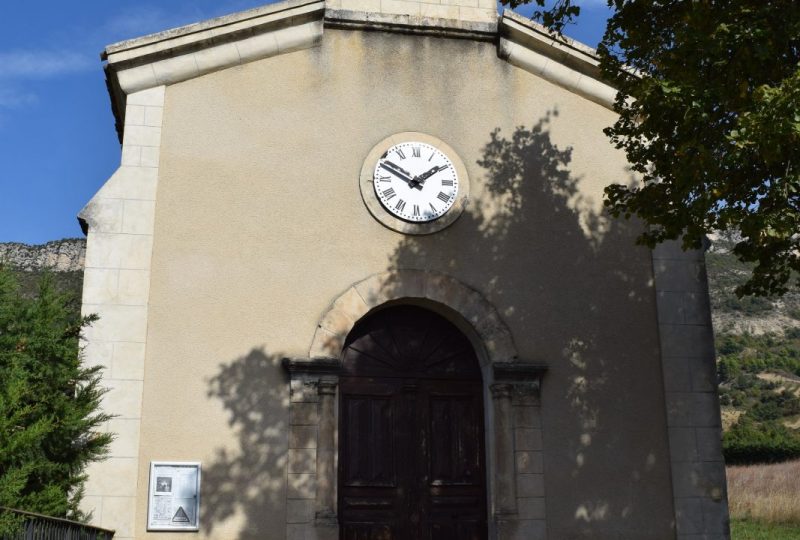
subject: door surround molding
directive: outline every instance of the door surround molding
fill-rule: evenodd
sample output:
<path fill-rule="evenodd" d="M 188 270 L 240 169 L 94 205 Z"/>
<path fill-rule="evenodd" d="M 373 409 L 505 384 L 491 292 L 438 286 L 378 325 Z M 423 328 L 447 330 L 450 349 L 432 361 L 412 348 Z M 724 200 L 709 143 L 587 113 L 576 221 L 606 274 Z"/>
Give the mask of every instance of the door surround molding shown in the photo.
<path fill-rule="evenodd" d="M 285 358 L 283 364 L 290 377 L 289 443 L 287 473 L 287 538 L 338 539 L 339 531 L 335 502 L 338 498 L 337 476 L 338 444 L 338 381 L 341 368 L 341 356 L 346 338 L 357 322 L 369 313 L 386 306 L 404 303 L 420 305 L 442 315 L 459 328 L 472 342 L 481 366 L 484 394 L 489 538 L 500 540 L 516 538 L 546 540 L 545 502 L 540 403 L 541 380 L 547 367 L 520 360 L 510 331 L 493 305 L 479 292 L 449 275 L 425 270 L 406 269 L 375 274 L 350 286 L 335 299 L 320 318 L 310 345 L 308 358 Z M 311 438 L 295 437 L 295 433 L 313 433 Z"/>
<path fill-rule="evenodd" d="M 336 298 L 319 320 L 309 350 L 309 358 L 338 358 L 343 348 L 345 339 L 357 321 L 373 310 L 393 301 L 422 302 L 423 306 L 435 311 L 438 304 L 460 315 L 461 322 L 441 313 L 464 331 L 468 337 L 475 337 L 481 343 L 475 348 L 483 368 L 488 364 L 514 362 L 518 360 L 517 350 L 510 331 L 492 304 L 479 292 L 449 275 L 433 271 L 409 269 L 401 269 L 372 275 L 352 285 Z M 464 327 L 465 322 L 470 328 Z"/>

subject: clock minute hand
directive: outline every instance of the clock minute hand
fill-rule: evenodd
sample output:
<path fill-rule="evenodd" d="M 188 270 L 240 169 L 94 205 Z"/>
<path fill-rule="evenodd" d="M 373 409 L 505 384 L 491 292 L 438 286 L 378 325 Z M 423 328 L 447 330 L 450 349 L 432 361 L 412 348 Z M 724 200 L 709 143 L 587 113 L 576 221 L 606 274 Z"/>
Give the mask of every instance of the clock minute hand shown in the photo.
<path fill-rule="evenodd" d="M 411 174 L 407 171 L 390 161 L 386 160 L 381 162 L 380 166 L 386 170 L 399 178 L 409 184 L 409 186 L 413 187 L 413 183 L 414 181 Z"/>

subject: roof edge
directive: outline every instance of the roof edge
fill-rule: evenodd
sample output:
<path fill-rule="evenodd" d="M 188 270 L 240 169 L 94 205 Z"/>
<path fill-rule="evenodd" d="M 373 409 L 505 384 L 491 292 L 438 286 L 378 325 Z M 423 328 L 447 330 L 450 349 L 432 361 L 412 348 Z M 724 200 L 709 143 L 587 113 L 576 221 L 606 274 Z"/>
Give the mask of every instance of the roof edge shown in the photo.
<path fill-rule="evenodd" d="M 107 47 L 104 55 L 107 61 L 105 67 L 106 81 L 116 122 L 117 136 L 122 143 L 127 95 L 150 88 L 172 84 L 231 67 L 268 57 L 319 45 L 322 35 L 322 20 L 325 10 L 325 0 L 287 0 L 279 3 L 118 43 Z"/>
<path fill-rule="evenodd" d="M 603 81 L 597 54 L 595 50 L 581 43 L 566 37 L 556 37 L 543 26 L 509 10 L 504 10 L 499 22 L 498 31 L 499 36 L 498 51 L 499 57 L 518 67 L 543 78 L 602 106 L 612 110 L 617 91 L 614 87 Z"/>
<path fill-rule="evenodd" d="M 202 41 L 210 37 L 226 35 L 244 27 L 251 27 L 258 24 L 259 20 L 267 17 L 271 18 L 284 12 L 291 11 L 304 6 L 316 4 L 324 4 L 324 0 L 285 0 L 280 2 L 230 14 L 139 37 L 134 38 L 107 45 L 101 55 L 101 59 L 110 61 L 114 58 L 124 56 L 123 53 L 132 53 L 138 56 L 145 52 L 138 50 L 161 43 L 179 41 L 188 42 Z M 284 14 L 281 18 L 288 16 Z"/>
<path fill-rule="evenodd" d="M 552 32 L 545 26 L 508 9 L 504 9 L 501 15 L 501 24 L 511 27 L 515 23 L 521 26 L 539 42 L 540 46 L 553 47 L 563 50 L 577 59 L 581 59 L 599 65 L 599 55 L 595 49 L 583 43 L 563 35 L 559 36 Z"/>
<path fill-rule="evenodd" d="M 497 42 L 499 58 L 612 110 L 617 91 L 602 80 L 596 51 L 582 43 L 550 33 L 547 28 L 509 10 L 496 18 L 483 13 L 474 20 L 444 19 L 426 16 L 361 12 L 334 8 L 324 0 L 286 0 L 281 2 L 109 45 L 104 51 L 106 78 L 119 137 L 122 142 L 127 95 L 150 88 L 172 84 L 217 71 L 279 54 L 316 46 L 322 42 L 323 26 L 419 34 Z"/>
<path fill-rule="evenodd" d="M 441 37 L 473 39 L 481 41 L 495 41 L 497 34 L 497 17 L 487 17 L 483 20 L 453 19 L 405 14 L 377 13 L 327 7 L 325 14 L 325 26 L 333 28 L 373 30 L 420 35 L 431 35 Z"/>

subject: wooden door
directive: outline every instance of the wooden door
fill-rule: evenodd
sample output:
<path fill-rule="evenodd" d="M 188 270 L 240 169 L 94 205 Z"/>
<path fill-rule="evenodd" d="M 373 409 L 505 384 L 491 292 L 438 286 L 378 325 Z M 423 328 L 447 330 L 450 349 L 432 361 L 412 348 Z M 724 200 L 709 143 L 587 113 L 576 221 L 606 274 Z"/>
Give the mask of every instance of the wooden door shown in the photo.
<path fill-rule="evenodd" d="M 482 383 L 479 365 L 471 344 L 459 330 L 440 316 L 418 307 L 398 306 L 380 311 L 361 322 L 353 329 L 345 345 L 343 359 L 344 375 L 340 381 L 339 482 L 339 516 L 342 540 L 481 540 L 487 537 Z"/>

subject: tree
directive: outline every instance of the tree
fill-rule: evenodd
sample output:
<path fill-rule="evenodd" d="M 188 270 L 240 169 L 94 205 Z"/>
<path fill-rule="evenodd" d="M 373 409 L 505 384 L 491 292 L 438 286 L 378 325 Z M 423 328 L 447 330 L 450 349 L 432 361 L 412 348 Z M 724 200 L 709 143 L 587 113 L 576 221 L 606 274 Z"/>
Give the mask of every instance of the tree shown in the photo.
<path fill-rule="evenodd" d="M 36 512 L 56 517 L 83 518 L 78 508 L 85 476 L 83 472 L 87 464 L 103 457 L 111 441 L 112 435 L 96 431 L 110 417 L 97 411 L 103 392 L 99 385 L 99 368 L 81 367 L 79 341 L 81 330 L 93 321 L 95 317 L 80 317 L 72 295 L 56 291 L 51 276 L 45 275 L 39 283 L 38 293 L 34 298 L 25 297 L 20 291 L 11 273 L 0 268 L 0 506 Z"/>
<path fill-rule="evenodd" d="M 624 150 L 632 167 L 641 177 L 640 184 L 607 186 L 605 204 L 613 216 L 639 216 L 649 226 L 637 241 L 651 247 L 667 239 L 682 239 L 684 248 L 699 248 L 704 235 L 716 230 L 734 230 L 742 236 L 732 251 L 741 261 L 754 264 L 749 280 L 737 289 L 737 295 L 779 295 L 800 284 L 800 65 L 800 3 L 793 0 L 607 0 L 613 11 L 598 49 L 603 76 L 619 90 L 614 107 L 619 116 L 614 125 L 604 130 L 616 147 Z M 540 7 L 533 15 L 557 34 L 581 12 L 576 0 L 530 0 Z M 526 1 L 509 0 L 512 7 Z"/>

